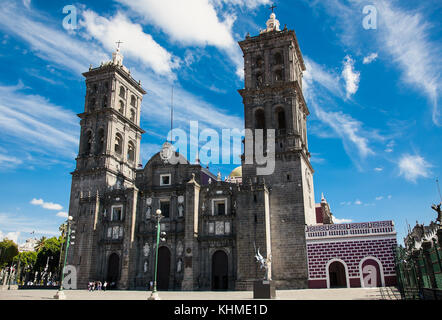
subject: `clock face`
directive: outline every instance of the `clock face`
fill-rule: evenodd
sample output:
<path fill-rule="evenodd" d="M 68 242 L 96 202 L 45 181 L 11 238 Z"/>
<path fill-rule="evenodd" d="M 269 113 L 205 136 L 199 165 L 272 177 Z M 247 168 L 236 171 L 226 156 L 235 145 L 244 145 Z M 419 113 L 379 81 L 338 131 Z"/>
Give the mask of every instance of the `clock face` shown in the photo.
<path fill-rule="evenodd" d="M 149 205 L 149 207 L 152 203 L 152 198 L 148 198 L 146 201 L 147 205 Z"/>
<path fill-rule="evenodd" d="M 184 201 L 184 196 L 179 196 L 178 199 L 178 203 L 182 204 Z"/>

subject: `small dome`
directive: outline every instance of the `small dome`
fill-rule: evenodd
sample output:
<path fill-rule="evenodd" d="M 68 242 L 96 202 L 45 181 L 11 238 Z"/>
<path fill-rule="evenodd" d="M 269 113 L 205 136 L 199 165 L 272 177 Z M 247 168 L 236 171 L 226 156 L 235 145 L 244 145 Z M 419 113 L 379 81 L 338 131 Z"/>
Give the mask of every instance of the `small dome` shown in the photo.
<path fill-rule="evenodd" d="M 242 177 L 242 166 L 239 166 L 230 173 L 229 177 Z"/>

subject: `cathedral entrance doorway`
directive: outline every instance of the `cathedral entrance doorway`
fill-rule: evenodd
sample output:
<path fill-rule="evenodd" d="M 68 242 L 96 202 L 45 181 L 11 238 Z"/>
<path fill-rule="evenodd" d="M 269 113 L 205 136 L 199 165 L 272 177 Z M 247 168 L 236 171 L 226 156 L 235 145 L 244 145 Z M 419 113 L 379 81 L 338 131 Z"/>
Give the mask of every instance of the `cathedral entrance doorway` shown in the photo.
<path fill-rule="evenodd" d="M 334 261 L 334 262 L 330 264 L 328 269 L 330 282 L 330 288 L 346 288 L 347 286 L 346 273 L 345 267 L 342 263 L 338 261 Z"/>
<path fill-rule="evenodd" d="M 118 254 L 114 253 L 109 256 L 108 265 L 107 280 L 106 280 L 109 284 L 111 288 L 116 286 L 119 277 L 120 261 Z"/>
<path fill-rule="evenodd" d="M 170 267 L 171 257 L 170 251 L 166 246 L 165 248 L 164 246 L 159 248 L 158 255 L 158 269 L 157 288 L 158 290 L 167 291 L 169 288 Z"/>
<path fill-rule="evenodd" d="M 223 251 L 218 251 L 213 254 L 212 259 L 212 290 L 216 291 L 219 290 L 228 290 L 228 258 L 227 254 Z"/>

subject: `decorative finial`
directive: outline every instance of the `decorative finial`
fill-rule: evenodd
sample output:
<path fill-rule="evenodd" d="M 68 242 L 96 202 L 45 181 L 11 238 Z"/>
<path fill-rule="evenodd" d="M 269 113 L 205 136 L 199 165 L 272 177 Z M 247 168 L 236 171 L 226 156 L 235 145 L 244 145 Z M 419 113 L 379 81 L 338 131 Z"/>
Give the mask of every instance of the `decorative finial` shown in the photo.
<path fill-rule="evenodd" d="M 218 171 L 217 180 L 217 181 L 221 181 L 222 177 L 221 176 L 221 172 Z"/>
<path fill-rule="evenodd" d="M 123 56 L 120 52 L 120 44 L 124 43 L 120 41 L 119 41 L 115 43 L 117 44 L 117 46 L 116 53 L 115 51 L 112 55 L 113 59 L 112 60 L 113 64 L 119 66 L 123 66 Z"/>
<path fill-rule="evenodd" d="M 276 4 L 272 4 L 272 6 L 268 9 L 272 10 L 272 13 L 274 13 L 274 9 L 278 7 L 274 5 Z"/>
<path fill-rule="evenodd" d="M 117 43 L 116 41 L 117 47 L 118 52 L 120 48 L 120 44 L 124 43 L 119 40 Z"/>

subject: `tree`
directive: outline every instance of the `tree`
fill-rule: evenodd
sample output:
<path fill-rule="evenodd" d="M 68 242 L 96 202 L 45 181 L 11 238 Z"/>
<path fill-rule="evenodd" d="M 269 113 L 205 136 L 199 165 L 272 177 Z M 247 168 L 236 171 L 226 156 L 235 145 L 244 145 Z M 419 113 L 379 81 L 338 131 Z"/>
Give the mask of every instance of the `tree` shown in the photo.
<path fill-rule="evenodd" d="M 51 272 L 53 273 L 57 271 L 59 263 L 61 247 L 61 242 L 59 238 L 53 237 L 45 240 L 43 245 L 38 252 L 35 266 L 35 270 L 40 272 L 44 271 L 47 264 L 48 266 L 47 273 Z"/>
<path fill-rule="evenodd" d="M 11 240 L 6 239 L 1 242 L 0 243 L 0 252 L 1 250 L 0 257 L 0 268 L 2 268 L 9 265 L 13 262 L 14 257 L 16 257 L 19 253 L 17 244 L 16 244 Z"/>
<path fill-rule="evenodd" d="M 37 252 L 41 250 L 44 246 L 45 242 L 47 239 L 47 238 L 43 236 L 40 240 L 38 240 L 36 245 L 35 248 L 35 249 Z"/>

